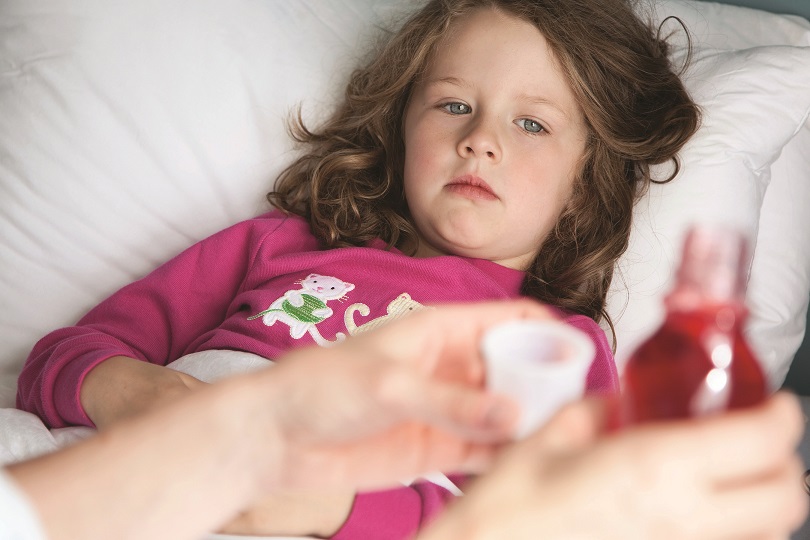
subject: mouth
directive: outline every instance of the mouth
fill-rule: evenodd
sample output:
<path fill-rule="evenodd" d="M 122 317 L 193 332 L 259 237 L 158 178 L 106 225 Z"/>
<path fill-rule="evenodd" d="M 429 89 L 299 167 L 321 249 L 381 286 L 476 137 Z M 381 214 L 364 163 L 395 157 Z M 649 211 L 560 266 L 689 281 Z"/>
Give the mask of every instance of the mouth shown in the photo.
<path fill-rule="evenodd" d="M 485 181 L 478 177 L 473 175 L 465 175 L 453 179 L 452 181 L 445 186 L 448 191 L 471 199 L 484 200 L 494 200 L 499 199 L 492 189 Z"/>

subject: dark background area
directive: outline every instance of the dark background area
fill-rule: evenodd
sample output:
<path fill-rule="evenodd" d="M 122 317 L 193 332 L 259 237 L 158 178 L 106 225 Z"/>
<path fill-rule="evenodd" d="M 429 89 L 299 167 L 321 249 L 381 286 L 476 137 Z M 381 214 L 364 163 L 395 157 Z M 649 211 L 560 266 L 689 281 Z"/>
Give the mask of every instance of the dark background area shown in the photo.
<path fill-rule="evenodd" d="M 808 329 L 806 328 L 804 339 L 792 363 L 783 386 L 792 390 L 801 395 L 810 396 L 810 339 L 808 336 Z M 810 328 L 810 312 L 808 312 L 808 322 L 807 327 Z"/>
<path fill-rule="evenodd" d="M 754 8 L 763 9 L 776 13 L 780 13 L 800 15 L 810 19 L 810 0 L 720 0 L 724 3 Z"/>

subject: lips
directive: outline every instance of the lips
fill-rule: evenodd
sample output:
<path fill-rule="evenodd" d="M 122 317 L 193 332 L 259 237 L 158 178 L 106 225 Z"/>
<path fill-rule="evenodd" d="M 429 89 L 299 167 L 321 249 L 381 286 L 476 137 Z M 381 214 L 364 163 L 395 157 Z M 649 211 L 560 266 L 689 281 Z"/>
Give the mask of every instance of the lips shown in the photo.
<path fill-rule="evenodd" d="M 456 194 L 473 199 L 486 200 L 494 200 L 498 198 L 494 191 L 485 181 L 478 177 L 473 175 L 466 175 L 455 178 L 445 188 Z"/>

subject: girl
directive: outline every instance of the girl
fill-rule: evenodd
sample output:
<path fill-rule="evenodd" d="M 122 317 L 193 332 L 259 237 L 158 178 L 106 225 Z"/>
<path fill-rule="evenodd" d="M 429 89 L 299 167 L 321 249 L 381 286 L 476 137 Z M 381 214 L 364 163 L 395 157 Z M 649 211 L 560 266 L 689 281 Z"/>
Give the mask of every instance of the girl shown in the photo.
<path fill-rule="evenodd" d="M 203 241 L 92 309 L 76 326 L 55 331 L 36 344 L 19 379 L 18 406 L 38 414 L 52 426 L 79 424 L 102 426 L 167 401 L 201 382 L 162 366 L 190 353 L 215 350 L 245 351 L 271 360 L 292 347 L 314 343 L 326 346 L 430 304 L 531 296 L 560 308 L 560 317 L 590 334 L 599 351 L 587 379 L 590 392 L 616 391 L 618 378 L 607 341 L 596 321 L 609 319 L 603 309 L 614 262 L 627 245 L 633 201 L 651 181 L 649 165 L 671 160 L 698 126 L 698 111 L 669 65 L 666 43 L 636 17 L 626 0 L 433 0 L 406 22 L 366 67 L 353 74 L 342 103 L 324 126 L 312 131 L 299 121 L 293 133 L 304 146 L 304 154 L 282 174 L 268 200 L 279 210 L 233 226 Z M 332 497 L 325 500 L 273 500 L 235 525 L 232 531 L 331 536 L 338 538 L 401 538 L 409 536 L 452 496 L 438 485 L 419 481 L 411 486 L 380 492 Z"/>

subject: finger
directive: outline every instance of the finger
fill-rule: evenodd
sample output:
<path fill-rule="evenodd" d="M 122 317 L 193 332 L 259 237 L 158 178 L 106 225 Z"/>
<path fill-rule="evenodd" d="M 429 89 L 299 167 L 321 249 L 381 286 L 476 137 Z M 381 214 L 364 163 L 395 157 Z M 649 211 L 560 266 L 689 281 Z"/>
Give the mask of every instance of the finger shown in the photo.
<path fill-rule="evenodd" d="M 438 310 L 432 314 L 438 318 L 442 318 L 435 323 L 443 330 L 448 342 L 474 343 L 476 349 L 483 334 L 492 327 L 511 320 L 532 319 L 547 320 L 556 318 L 555 314 L 547 307 L 534 300 L 528 299 L 507 301 L 498 301 L 468 305 L 449 306 L 449 311 L 445 314 Z M 460 320 L 465 324 L 456 324 Z"/>
<path fill-rule="evenodd" d="M 349 485 L 362 491 L 386 488 L 403 479 L 415 477 L 437 471 L 452 471 L 459 474 L 479 474 L 489 469 L 497 454 L 497 447 L 488 444 L 466 443 L 462 444 L 456 439 L 443 442 L 438 440 L 423 447 L 416 447 L 393 460 L 383 453 L 375 454 L 363 454 L 362 463 L 352 461 L 349 465 L 342 467 L 328 467 L 312 481 L 313 487 L 321 487 L 325 485 L 340 486 Z M 348 479 L 342 470 L 352 470 L 352 475 Z"/>
<path fill-rule="evenodd" d="M 469 386 L 478 387 L 483 386 L 485 379 L 485 365 L 474 340 L 470 339 L 460 346 L 448 343 L 446 333 L 438 333 L 434 336 L 426 336 L 424 351 L 420 354 L 422 371 L 430 374 L 437 379 L 455 382 Z"/>
<path fill-rule="evenodd" d="M 501 446 L 489 443 L 480 443 L 460 440 L 452 435 L 434 430 L 430 432 L 433 440 L 424 446 L 419 458 L 407 475 L 420 474 L 431 471 L 451 471 L 457 474 L 479 474 L 489 469 L 499 453 Z"/>
<path fill-rule="evenodd" d="M 519 299 L 463 304 L 450 304 L 438 305 L 431 309 L 421 310 L 391 325 L 386 325 L 374 332 L 375 339 L 393 339 L 402 343 L 404 350 L 400 353 L 399 358 L 409 359 L 411 354 L 417 349 L 424 346 L 423 339 L 427 336 L 438 339 L 440 343 L 457 346 L 466 351 L 477 349 L 480 337 L 485 330 L 504 321 L 518 319 L 548 319 L 556 317 L 549 308 L 532 299 Z M 372 332 L 365 335 L 372 338 Z"/>
<path fill-rule="evenodd" d="M 647 435 L 666 456 L 696 456 L 690 461 L 695 473 L 709 482 L 721 484 L 765 474 L 780 466 L 791 456 L 799 441 L 803 428 L 801 411 L 795 397 L 780 392 L 761 405 L 722 414 L 717 416 L 679 422 L 656 425 L 637 429 L 651 432 Z"/>
<path fill-rule="evenodd" d="M 754 410 L 729 413 L 728 424 L 721 419 L 707 423 L 702 434 L 708 439 L 701 447 L 710 449 L 705 463 L 705 474 L 719 483 L 728 481 L 733 482 L 738 478 L 766 473 L 784 463 L 785 459 L 794 453 L 803 432 L 803 415 L 795 396 L 780 392 Z M 721 440 L 725 440 L 726 449 L 720 449 Z"/>
<path fill-rule="evenodd" d="M 519 414 L 519 407 L 509 397 L 492 394 L 482 390 L 461 385 L 428 379 L 415 374 L 410 369 L 390 370 L 380 385 L 379 397 L 380 402 L 396 410 L 404 420 L 416 420 L 449 432 L 463 438 L 480 442 L 506 441 L 514 431 Z"/>
<path fill-rule="evenodd" d="M 472 327 L 485 328 L 499 323 L 505 320 L 535 318 L 543 319 L 556 318 L 553 312 L 546 306 L 535 300 L 527 298 L 500 300 L 460 304 L 444 304 L 435 306 L 437 309 L 418 312 L 422 316 L 429 318 L 435 318 L 438 324 L 456 332 L 466 332 L 464 325 L 453 324 L 454 321 L 464 320 L 472 323 Z"/>
<path fill-rule="evenodd" d="M 430 328 L 430 334 L 425 336 L 426 352 L 422 355 L 425 370 L 444 380 L 455 380 L 473 385 L 482 385 L 485 378 L 484 364 L 480 349 L 480 343 L 486 331 L 496 325 L 510 320 L 525 319 L 547 320 L 556 317 L 547 307 L 533 300 L 524 299 L 517 301 L 498 301 L 475 304 L 441 306 L 430 312 L 424 313 L 425 321 L 414 320 L 414 325 L 421 324 L 421 328 Z"/>
<path fill-rule="evenodd" d="M 694 517 L 699 521 L 695 525 L 701 529 L 697 536 L 703 538 L 749 538 L 787 537 L 791 531 L 799 526 L 803 521 L 807 511 L 808 498 L 801 486 L 801 463 L 796 457 L 771 475 L 746 484 L 714 493 L 706 503 L 713 511 L 700 513 Z"/>

